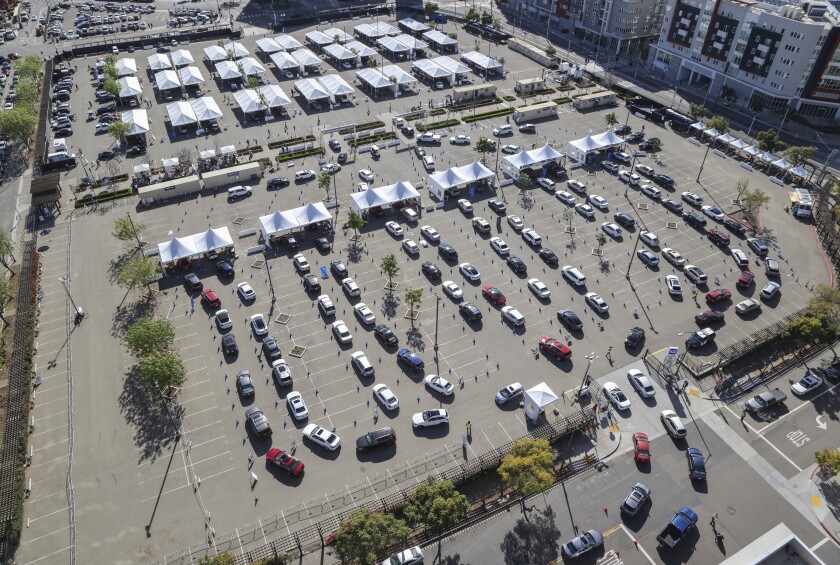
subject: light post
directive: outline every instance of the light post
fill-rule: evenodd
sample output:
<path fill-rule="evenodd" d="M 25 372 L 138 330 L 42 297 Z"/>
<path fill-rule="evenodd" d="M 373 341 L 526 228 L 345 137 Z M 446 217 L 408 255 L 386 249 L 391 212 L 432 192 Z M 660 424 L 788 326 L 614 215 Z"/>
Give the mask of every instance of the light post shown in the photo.
<path fill-rule="evenodd" d="M 754 124 L 757 118 L 758 117 L 763 114 L 766 110 L 762 110 L 762 111 L 754 115 L 754 116 L 749 127 L 746 137 L 750 139 L 750 134 Z"/>
<path fill-rule="evenodd" d="M 700 183 L 700 177 L 709 151 L 711 147 L 711 141 L 707 146 L 707 148 L 705 152 L 704 157 L 701 163 L 696 180 L 696 182 Z"/>
<path fill-rule="evenodd" d="M 126 214 L 129 221 L 136 240 L 138 244 L 138 248 L 142 248 L 142 243 L 140 239 L 135 226 L 129 212 L 127 210 Z"/>
<path fill-rule="evenodd" d="M 69 290 L 68 283 L 67 285 L 68 279 L 67 277 L 59 277 L 58 279 L 62 284 L 73 307 L 75 313 L 79 314 L 79 309 L 76 305 Z"/>
<path fill-rule="evenodd" d="M 788 114 L 790 110 L 790 105 L 788 105 L 785 113 L 778 129 L 776 133 L 777 137 L 779 136 L 781 131 L 783 127 Z"/>
<path fill-rule="evenodd" d="M 581 392 L 587 385 L 587 381 L 589 372 L 593 361 L 599 357 L 593 352 L 592 352 L 584 358 L 588 360 L 587 367 L 582 380 L 581 385 L 578 391 L 578 397 L 580 400 Z M 581 407 L 583 410 L 583 405 L 581 402 Z"/>
<path fill-rule="evenodd" d="M 439 309 L 440 297 L 436 292 L 434 295 L 436 300 L 435 321 L 434 351 L 434 357 L 436 365 L 439 365 L 439 360 L 438 353 L 439 349 L 438 338 L 439 316 Z"/>

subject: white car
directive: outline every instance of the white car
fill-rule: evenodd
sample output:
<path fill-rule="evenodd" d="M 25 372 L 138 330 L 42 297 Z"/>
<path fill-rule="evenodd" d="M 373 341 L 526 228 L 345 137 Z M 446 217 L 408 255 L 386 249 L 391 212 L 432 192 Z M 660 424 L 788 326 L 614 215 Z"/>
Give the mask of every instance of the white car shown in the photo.
<path fill-rule="evenodd" d="M 460 210 L 464 213 L 473 213 L 473 207 L 469 200 L 465 199 L 459 199 L 457 203 Z"/>
<path fill-rule="evenodd" d="M 537 183 L 543 188 L 551 192 L 554 192 L 556 188 L 556 183 L 550 179 L 543 177 L 537 179 Z"/>
<path fill-rule="evenodd" d="M 444 396 L 450 396 L 454 394 L 454 385 L 440 375 L 429 374 L 424 379 L 424 383 L 432 390 Z"/>
<path fill-rule="evenodd" d="M 666 284 L 669 294 L 677 296 L 682 295 L 682 290 L 680 282 L 678 277 L 674 275 L 667 275 L 665 279 L 666 280 Z"/>
<path fill-rule="evenodd" d="M 375 369 L 363 351 L 358 351 L 351 353 L 351 363 L 356 371 L 361 375 L 365 377 L 373 377 L 375 374 Z"/>
<path fill-rule="evenodd" d="M 533 246 L 537 246 L 541 245 L 541 237 L 537 232 L 532 229 L 528 228 L 524 228 L 521 232 L 523 239 L 529 244 Z"/>
<path fill-rule="evenodd" d="M 572 190 L 579 193 L 585 193 L 587 189 L 587 185 L 583 182 L 573 179 L 567 180 L 567 187 Z"/>
<path fill-rule="evenodd" d="M 665 410 L 660 413 L 660 419 L 669 436 L 673 438 L 682 438 L 687 435 L 687 431 L 680 419 L 673 410 Z"/>
<path fill-rule="evenodd" d="M 371 187 L 367 184 L 369 183 L 361 182 L 357 185 L 359 192 L 363 192 L 369 189 Z"/>
<path fill-rule="evenodd" d="M 603 389 L 605 396 L 614 407 L 618 410 L 624 411 L 630 408 L 630 401 L 623 392 L 618 385 L 612 382 L 607 382 L 603 384 Z"/>
<path fill-rule="evenodd" d="M 679 268 L 683 267 L 686 263 L 685 259 L 679 252 L 671 248 L 663 248 L 661 252 L 662 256 L 670 263 L 675 267 Z"/>
<path fill-rule="evenodd" d="M 514 215 L 509 215 L 511 216 L 507 216 L 507 221 L 510 227 L 515 231 L 521 231 L 524 227 L 524 223 L 519 217 Z"/>
<path fill-rule="evenodd" d="M 554 194 L 556 198 L 565 204 L 572 207 L 575 203 L 576 199 L 573 195 L 568 192 L 564 191 L 558 191 Z"/>
<path fill-rule="evenodd" d="M 689 264 L 684 267 L 684 272 L 687 278 L 696 284 L 705 284 L 708 278 L 706 274 L 698 267 L 694 265 Z"/>
<path fill-rule="evenodd" d="M 623 182 L 629 183 L 631 185 L 638 185 L 640 182 L 640 176 L 634 173 L 625 170 L 621 170 L 618 175 L 619 180 Z"/>
<path fill-rule="evenodd" d="M 322 167 L 321 171 L 330 174 L 335 174 L 341 170 L 341 165 L 334 163 L 328 163 Z"/>
<path fill-rule="evenodd" d="M 515 382 L 502 389 L 496 394 L 495 398 L 496 404 L 503 405 L 509 401 L 524 395 L 524 389 L 520 382 Z"/>
<path fill-rule="evenodd" d="M 501 310 L 501 316 L 511 324 L 515 326 L 521 326 L 525 324 L 525 318 L 518 310 L 511 306 L 504 306 Z"/>
<path fill-rule="evenodd" d="M 616 239 L 622 238 L 622 231 L 620 227 L 614 223 L 606 222 L 602 224 L 601 228 L 603 232 Z"/>
<path fill-rule="evenodd" d="M 406 240 L 402 242 L 402 247 L 407 254 L 414 256 L 419 256 L 420 251 L 419 247 L 415 241 L 411 240 Z"/>
<path fill-rule="evenodd" d="M 307 169 L 305 170 L 295 171 L 295 180 L 298 181 L 303 180 L 307 180 L 316 177 L 315 171 Z"/>
<path fill-rule="evenodd" d="M 354 306 L 354 311 L 356 316 L 365 324 L 370 325 L 375 323 L 375 315 L 368 306 L 364 303 L 359 303 Z"/>
<path fill-rule="evenodd" d="M 630 155 L 628 153 L 624 152 L 617 152 L 612 155 L 613 158 L 624 163 L 630 163 L 632 159 Z"/>
<path fill-rule="evenodd" d="M 309 417 L 308 409 L 304 401 L 300 392 L 296 391 L 292 391 L 287 394 L 286 400 L 289 412 L 294 419 L 300 421 Z"/>
<path fill-rule="evenodd" d="M 713 219 L 719 222 L 722 222 L 724 218 L 724 214 L 719 208 L 709 205 L 704 205 L 701 209 L 704 214 Z"/>
<path fill-rule="evenodd" d="M 449 417 L 447 411 L 444 409 L 434 409 L 419 413 L 415 413 L 412 417 L 412 427 L 417 428 L 428 427 L 446 424 L 449 422 Z"/>
<path fill-rule="evenodd" d="M 108 132 L 109 128 L 109 124 L 107 123 L 97 123 L 95 127 L 95 133 L 104 133 Z"/>
<path fill-rule="evenodd" d="M 314 424 L 308 424 L 303 430 L 303 436 L 315 443 L 331 451 L 335 451 L 340 445 L 340 438 L 335 434 L 321 427 Z"/>
<path fill-rule="evenodd" d="M 458 134 L 460 135 L 453 136 L 449 138 L 450 143 L 456 145 L 469 145 L 471 141 L 470 137 L 464 134 Z"/>
<path fill-rule="evenodd" d="M 772 281 L 765 285 L 760 292 L 760 296 L 762 299 L 769 300 L 773 298 L 779 291 L 781 286 L 778 282 Z"/>
<path fill-rule="evenodd" d="M 520 151 L 520 149 L 517 145 L 509 144 L 501 147 L 501 151 L 504 153 L 509 154 L 514 154 Z"/>
<path fill-rule="evenodd" d="M 401 237 L 404 233 L 402 228 L 397 222 L 393 221 L 388 221 L 385 225 L 386 231 L 388 231 L 392 236 L 397 237 Z"/>
<path fill-rule="evenodd" d="M 546 299 L 550 297 L 550 290 L 543 282 L 536 278 L 532 278 L 527 281 L 528 288 L 539 298 Z"/>
<path fill-rule="evenodd" d="M 247 196 L 252 194 L 252 190 L 250 187 L 240 186 L 230 187 L 227 191 L 229 199 Z"/>
<path fill-rule="evenodd" d="M 702 197 L 691 192 L 683 192 L 681 195 L 682 200 L 694 206 L 700 206 L 703 201 Z"/>
<path fill-rule="evenodd" d="M 265 320 L 264 316 L 261 314 L 254 314 L 251 318 L 251 323 L 253 334 L 259 336 L 263 336 L 268 334 L 268 327 Z"/>
<path fill-rule="evenodd" d="M 372 171 L 365 169 L 363 169 L 358 172 L 358 177 L 364 181 L 370 183 L 374 182 L 374 177 Z"/>
<path fill-rule="evenodd" d="M 818 388 L 823 382 L 821 377 L 813 374 L 809 374 L 791 386 L 791 390 L 795 395 L 800 396 L 804 395 Z"/>
<path fill-rule="evenodd" d="M 491 246 L 499 255 L 504 256 L 508 255 L 510 251 L 508 246 L 505 241 L 498 237 L 493 237 L 489 240 Z"/>
<path fill-rule="evenodd" d="M 577 204 L 575 208 L 578 213 L 585 217 L 589 219 L 594 218 L 595 213 L 592 207 L 587 204 L 581 204 Z"/>
<path fill-rule="evenodd" d="M 339 343 L 350 343 L 352 340 L 352 335 L 351 333 L 343 321 L 344 320 L 338 320 L 332 323 L 332 331 Z"/>
<path fill-rule="evenodd" d="M 256 296 L 255 292 L 248 282 L 244 282 L 237 284 L 237 291 L 241 298 L 246 301 L 254 300 Z"/>
<path fill-rule="evenodd" d="M 424 562 L 424 555 L 419 545 L 411 548 L 401 551 L 382 562 L 381 565 L 422 565 Z"/>
<path fill-rule="evenodd" d="M 443 282 L 442 285 L 444 293 L 454 299 L 458 300 L 463 298 L 463 292 L 457 284 L 452 281 L 448 280 Z"/>
<path fill-rule="evenodd" d="M 652 247 L 659 247 L 660 243 L 658 236 L 652 232 L 648 231 L 642 231 L 640 235 L 641 240 L 643 241 L 648 245 Z"/>
<path fill-rule="evenodd" d="M 303 254 L 298 254 L 293 257 L 293 263 L 295 268 L 297 272 L 302 273 L 308 273 L 310 270 L 310 266 L 307 260 Z"/>
<path fill-rule="evenodd" d="M 234 325 L 227 310 L 221 309 L 215 313 L 215 319 L 220 330 L 229 329 Z"/>
<path fill-rule="evenodd" d="M 389 411 L 393 411 L 399 408 L 399 401 L 395 394 L 390 389 L 387 385 L 379 383 L 375 385 L 372 389 L 374 396 L 384 408 Z"/>
<path fill-rule="evenodd" d="M 608 306 L 602 297 L 596 293 L 590 292 L 585 294 L 585 301 L 595 310 L 600 313 L 604 313 L 608 311 Z"/>
<path fill-rule="evenodd" d="M 325 316 L 330 316 L 335 314 L 335 307 L 328 295 L 320 295 L 317 299 L 319 307 L 322 311 Z"/>
<path fill-rule="evenodd" d="M 654 169 L 648 165 L 642 164 L 638 164 L 635 166 L 635 170 L 642 175 L 648 177 L 652 177 L 655 173 Z"/>
<path fill-rule="evenodd" d="M 469 263 L 461 263 L 459 266 L 459 270 L 464 277 L 471 281 L 475 282 L 480 281 L 480 273 L 474 266 Z"/>
<path fill-rule="evenodd" d="M 649 398 L 654 397 L 656 392 L 649 379 L 643 372 L 637 369 L 632 369 L 628 371 L 628 379 L 631 384 L 638 394 L 644 398 Z"/>
<path fill-rule="evenodd" d="M 641 192 L 652 199 L 659 200 L 661 196 L 661 190 L 654 186 L 649 184 L 646 184 L 641 187 Z"/>
<path fill-rule="evenodd" d="M 360 296 L 361 292 L 358 286 L 355 282 L 353 278 L 349 277 L 343 279 L 341 283 L 344 290 L 350 297 L 355 297 Z"/>
<path fill-rule="evenodd" d="M 436 243 L 440 241 L 440 235 L 432 226 L 425 225 L 420 228 L 421 235 L 429 242 L 432 243 Z"/>
<path fill-rule="evenodd" d="M 275 381 L 278 386 L 286 386 L 292 384 L 292 377 L 287 362 L 282 358 L 272 362 L 272 375 Z"/>
<path fill-rule="evenodd" d="M 589 195 L 587 199 L 588 203 L 597 208 L 601 210 L 608 210 L 608 201 L 604 198 L 598 195 Z"/>

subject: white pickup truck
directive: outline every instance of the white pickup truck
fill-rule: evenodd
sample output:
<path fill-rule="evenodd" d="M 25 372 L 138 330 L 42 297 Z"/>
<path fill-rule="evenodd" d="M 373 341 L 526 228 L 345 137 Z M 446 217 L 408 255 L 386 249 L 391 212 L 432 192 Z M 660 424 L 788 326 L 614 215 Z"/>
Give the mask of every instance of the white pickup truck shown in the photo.
<path fill-rule="evenodd" d="M 427 143 L 440 145 L 441 143 L 442 136 L 435 134 L 424 133 L 417 137 L 417 142 L 423 143 Z"/>

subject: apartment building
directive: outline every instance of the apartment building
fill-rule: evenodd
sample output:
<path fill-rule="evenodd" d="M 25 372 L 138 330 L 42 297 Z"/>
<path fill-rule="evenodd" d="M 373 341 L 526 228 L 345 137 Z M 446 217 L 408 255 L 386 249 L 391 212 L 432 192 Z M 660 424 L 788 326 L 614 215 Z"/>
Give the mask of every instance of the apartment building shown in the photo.
<path fill-rule="evenodd" d="M 651 46 L 647 65 L 654 74 L 661 75 L 673 84 L 703 88 L 715 103 L 730 94 L 732 103 L 744 108 L 781 110 L 794 109 L 802 115 L 826 119 L 837 119 L 840 106 L 840 12 L 831 4 L 824 2 L 805 2 L 796 5 L 745 0 L 668 0 L 660 36 Z"/>

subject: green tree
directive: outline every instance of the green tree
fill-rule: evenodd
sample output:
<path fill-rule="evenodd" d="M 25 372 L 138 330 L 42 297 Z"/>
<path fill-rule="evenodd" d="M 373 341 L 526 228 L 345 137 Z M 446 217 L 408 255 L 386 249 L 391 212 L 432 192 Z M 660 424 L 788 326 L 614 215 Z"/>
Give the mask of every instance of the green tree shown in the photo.
<path fill-rule="evenodd" d="M 715 116 L 706 121 L 706 127 L 716 129 L 719 133 L 720 136 L 726 133 L 731 129 L 729 124 L 727 120 L 721 116 Z"/>
<path fill-rule="evenodd" d="M 795 167 L 802 165 L 812 158 L 815 151 L 814 146 L 791 146 L 785 152 L 785 156 L 793 165 Z"/>
<path fill-rule="evenodd" d="M 729 101 L 735 100 L 736 96 L 736 92 L 733 87 L 726 85 L 721 86 L 721 96 L 726 100 L 731 100 Z"/>
<path fill-rule="evenodd" d="M 320 172 L 317 177 L 317 181 L 319 189 L 324 190 L 326 199 L 329 200 L 330 198 L 330 190 L 332 182 L 332 175 L 326 172 Z"/>
<path fill-rule="evenodd" d="M 246 87 L 250 89 L 256 89 L 259 85 L 258 79 L 255 76 L 251 75 L 253 76 L 248 76 L 246 80 Z"/>
<path fill-rule="evenodd" d="M 546 46 L 544 50 L 546 55 L 549 57 L 553 57 L 556 53 L 556 48 L 552 45 L 550 44 Z"/>
<path fill-rule="evenodd" d="M 0 262 L 9 272 L 10 277 L 14 277 L 14 272 L 12 271 L 10 262 L 14 264 L 14 243 L 11 238 L 11 235 L 6 230 L 0 230 Z"/>
<path fill-rule="evenodd" d="M 210 556 L 206 556 L 198 560 L 197 565 L 234 565 L 235 561 L 234 555 L 230 553 L 223 553 L 218 555 Z"/>
<path fill-rule="evenodd" d="M 496 151 L 496 143 L 493 141 L 485 137 L 480 137 L 475 145 L 475 150 L 482 154 L 481 162 L 484 162 L 486 158 L 485 155 L 492 152 Z"/>
<path fill-rule="evenodd" d="M 493 21 L 493 17 L 489 12 L 483 11 L 482 11 L 481 15 L 480 20 L 482 24 L 487 26 L 491 25 Z"/>
<path fill-rule="evenodd" d="M 108 132 L 117 142 L 122 143 L 126 135 L 131 131 L 132 127 L 130 123 L 119 120 L 113 120 L 108 125 Z"/>
<path fill-rule="evenodd" d="M 11 298 L 12 295 L 9 277 L 4 273 L 0 275 L 0 319 L 8 326 L 8 322 L 5 317 L 5 307 Z M 4 334 L 0 334 L 0 341 L 5 341 Z"/>
<path fill-rule="evenodd" d="M 105 79 L 103 87 L 103 90 L 114 97 L 118 97 L 120 92 L 120 87 L 116 79 L 110 77 Z"/>
<path fill-rule="evenodd" d="M 168 351 L 174 341 L 175 333 L 173 326 L 168 320 L 143 317 L 130 326 L 125 335 L 124 341 L 131 352 L 138 358 L 142 358 L 159 351 Z"/>
<path fill-rule="evenodd" d="M 438 4 L 434 2 L 426 2 L 424 6 L 425 13 L 428 15 L 433 13 L 437 11 L 439 8 Z"/>
<path fill-rule="evenodd" d="M 441 481 L 431 475 L 415 489 L 412 499 L 402 508 L 410 524 L 416 526 L 422 524 L 438 538 L 438 554 L 440 555 L 442 538 L 441 534 L 454 527 L 467 516 L 469 505 L 467 498 L 457 490 L 452 482 L 447 480 Z"/>
<path fill-rule="evenodd" d="M 419 306 L 422 302 L 422 298 L 423 288 L 406 288 L 405 293 L 405 300 L 409 305 L 412 314 L 411 317 L 412 328 L 414 324 L 414 318 L 416 318 L 416 313 L 415 306 Z"/>
<path fill-rule="evenodd" d="M 758 142 L 758 146 L 760 150 L 770 152 L 772 153 L 784 149 L 786 145 L 779 139 L 775 130 L 770 129 L 757 134 L 756 138 Z"/>
<path fill-rule="evenodd" d="M 360 565 L 374 565 L 378 563 L 384 558 L 391 547 L 407 539 L 412 530 L 403 521 L 397 518 L 392 514 L 383 514 L 372 511 L 368 508 L 359 508 L 341 523 L 335 537 L 335 550 L 342 563 L 356 563 Z"/>
<path fill-rule="evenodd" d="M 465 20 L 469 22 L 470 21 L 478 21 L 480 18 L 479 12 L 473 7 L 467 11 L 467 12 L 465 16 Z"/>
<path fill-rule="evenodd" d="M 130 241 L 134 238 L 140 247 L 141 243 L 139 236 L 145 229 L 147 227 L 141 223 L 135 222 L 128 217 L 119 217 L 115 219 L 114 231 L 111 233 L 115 238 L 121 241 Z"/>
<path fill-rule="evenodd" d="M 611 112 L 612 113 L 609 113 L 604 116 L 604 120 L 609 127 L 616 125 L 619 121 L 615 113 Z"/>
<path fill-rule="evenodd" d="M 816 452 L 815 453 L 815 462 L 821 466 L 828 464 L 831 468 L 831 477 L 836 476 L 840 470 L 840 450 L 830 448 Z"/>
<path fill-rule="evenodd" d="M 743 203 L 743 199 L 749 190 L 750 183 L 747 178 L 742 178 L 737 181 L 736 185 L 737 195 L 737 199 Z"/>
<path fill-rule="evenodd" d="M 144 257 L 137 257 L 124 261 L 119 269 L 116 281 L 118 285 L 130 291 L 145 284 L 151 292 L 150 284 L 153 277 L 159 273 L 159 264 L 150 258 Z"/>
<path fill-rule="evenodd" d="M 702 104 L 690 103 L 689 106 L 688 114 L 694 121 L 698 121 L 705 117 L 708 113 L 708 109 L 704 106 Z"/>
<path fill-rule="evenodd" d="M 522 496 L 526 496 L 543 491 L 552 486 L 554 482 L 553 454 L 549 442 L 544 439 L 525 438 L 516 442 L 508 455 L 504 457 L 497 471 L 504 486 L 512 490 Z"/>
<path fill-rule="evenodd" d="M 836 340 L 837 333 L 828 320 L 821 316 L 811 312 L 807 312 L 791 321 L 785 331 L 785 336 L 790 339 L 794 339 L 804 343 L 811 343 L 815 344 L 830 343 Z"/>
<path fill-rule="evenodd" d="M 354 230 L 354 234 L 358 237 L 358 231 L 363 228 L 366 223 L 365 221 L 359 213 L 353 210 L 348 210 L 348 219 L 347 226 Z"/>
<path fill-rule="evenodd" d="M 532 183 L 532 178 L 528 175 L 524 173 L 522 173 L 518 176 L 517 180 L 519 184 L 523 187 L 527 187 L 531 185 Z"/>
<path fill-rule="evenodd" d="M 818 285 L 814 288 L 813 296 L 809 299 L 807 309 L 810 314 L 821 318 L 835 335 L 840 334 L 840 289 L 839 289 L 824 284 Z"/>
<path fill-rule="evenodd" d="M 575 237 L 572 228 L 572 222 L 574 218 L 575 214 L 574 209 L 569 207 L 564 207 L 562 214 L 564 221 L 568 222 L 568 226 L 571 237 Z"/>
<path fill-rule="evenodd" d="M 16 107 L 8 111 L 0 113 L 0 132 L 10 140 L 21 143 L 29 147 L 30 143 L 30 138 L 34 135 L 37 124 L 37 120 L 32 108 Z"/>
<path fill-rule="evenodd" d="M 388 254 L 383 257 L 381 262 L 380 267 L 384 274 L 388 277 L 389 283 L 389 288 L 391 287 L 393 278 L 397 276 L 400 270 L 398 262 L 394 254 Z"/>
<path fill-rule="evenodd" d="M 185 381 L 186 375 L 186 370 L 182 360 L 178 354 L 167 351 L 154 351 L 149 354 L 140 360 L 138 367 L 140 377 L 150 386 L 158 387 L 161 391 L 165 391 L 171 387 L 181 387 Z"/>
<path fill-rule="evenodd" d="M 39 84 L 36 80 L 29 78 L 22 78 L 16 87 L 15 106 L 25 108 L 29 112 L 35 113 L 35 105 L 38 100 L 40 92 Z"/>
<path fill-rule="evenodd" d="M 29 55 L 15 61 L 13 67 L 14 67 L 15 75 L 22 79 L 26 78 L 37 81 L 40 77 L 43 65 L 43 61 L 40 57 L 33 55 Z"/>
<path fill-rule="evenodd" d="M 769 196 L 760 189 L 758 188 L 746 190 L 741 198 L 741 204 L 745 210 L 745 216 L 749 219 L 752 224 L 756 223 L 758 210 L 769 201 Z"/>
<path fill-rule="evenodd" d="M 596 233 L 596 241 L 598 244 L 598 254 L 601 255 L 602 253 L 603 246 L 607 243 L 607 239 L 604 233 L 600 231 Z"/>
<path fill-rule="evenodd" d="M 448 32 L 447 35 L 448 36 L 453 39 L 457 39 L 458 36 L 457 33 L 453 32 Z"/>

